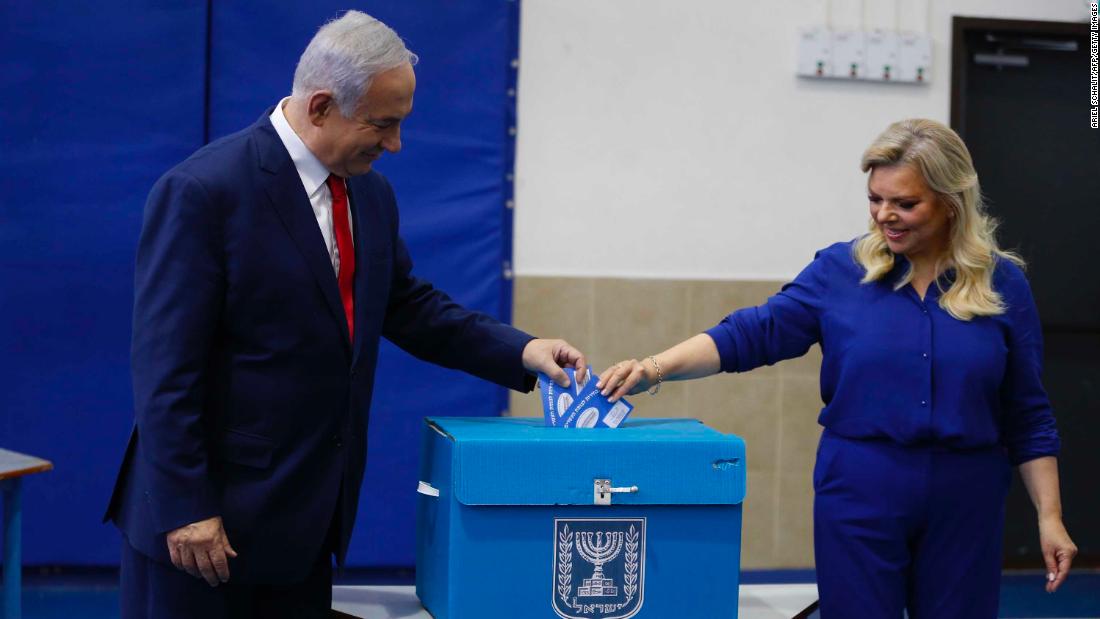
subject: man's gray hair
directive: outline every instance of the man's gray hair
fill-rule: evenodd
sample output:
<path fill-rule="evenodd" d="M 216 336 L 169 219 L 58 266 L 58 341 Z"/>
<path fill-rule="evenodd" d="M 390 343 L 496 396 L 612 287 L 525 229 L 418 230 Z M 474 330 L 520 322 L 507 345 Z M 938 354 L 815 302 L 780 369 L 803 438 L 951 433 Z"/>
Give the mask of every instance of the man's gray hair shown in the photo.
<path fill-rule="evenodd" d="M 362 12 L 349 10 L 342 16 L 323 25 L 311 41 L 301 56 L 294 75 L 292 96 L 304 98 L 319 90 L 331 90 L 342 116 L 351 117 L 359 101 L 369 88 L 374 75 L 409 63 L 415 65 L 418 60 L 417 55 L 408 50 L 399 36 L 384 23 Z"/>

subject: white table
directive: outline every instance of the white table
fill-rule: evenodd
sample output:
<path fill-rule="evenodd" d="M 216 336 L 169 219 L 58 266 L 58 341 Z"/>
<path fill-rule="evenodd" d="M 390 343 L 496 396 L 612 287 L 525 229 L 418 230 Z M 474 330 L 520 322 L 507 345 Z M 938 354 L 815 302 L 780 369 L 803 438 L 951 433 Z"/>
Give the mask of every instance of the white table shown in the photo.
<path fill-rule="evenodd" d="M 431 619 L 430 614 L 421 607 L 413 586 L 335 586 L 333 590 L 333 608 L 359 617 L 373 619 Z M 816 584 L 778 584 L 774 585 L 741 585 L 739 592 L 739 616 L 743 619 L 791 619 L 818 599 Z"/>
<path fill-rule="evenodd" d="M 22 517 L 22 477 L 32 474 L 51 470 L 53 466 L 51 462 L 16 452 L 0 449 L 0 491 L 3 497 L 3 519 L 2 532 L 4 553 L 3 560 L 3 617 L 10 619 L 18 619 L 22 618 L 21 603 L 21 580 L 22 550 L 21 539 Z"/>

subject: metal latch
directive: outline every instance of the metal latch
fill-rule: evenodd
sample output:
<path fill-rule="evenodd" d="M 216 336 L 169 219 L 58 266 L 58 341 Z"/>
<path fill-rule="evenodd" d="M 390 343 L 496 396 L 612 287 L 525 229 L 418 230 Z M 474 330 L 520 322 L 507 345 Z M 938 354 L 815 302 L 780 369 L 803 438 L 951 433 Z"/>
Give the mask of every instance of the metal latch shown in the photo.
<path fill-rule="evenodd" d="M 623 487 L 611 487 L 611 480 L 598 478 L 594 480 L 594 505 L 611 505 L 613 493 L 637 493 L 639 490 L 637 486 Z"/>

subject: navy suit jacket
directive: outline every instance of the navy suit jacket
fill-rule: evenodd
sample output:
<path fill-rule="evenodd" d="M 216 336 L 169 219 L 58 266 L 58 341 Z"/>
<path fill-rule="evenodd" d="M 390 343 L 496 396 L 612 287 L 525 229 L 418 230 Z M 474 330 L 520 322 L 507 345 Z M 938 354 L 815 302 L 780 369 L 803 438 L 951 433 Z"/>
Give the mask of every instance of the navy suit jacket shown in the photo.
<path fill-rule="evenodd" d="M 398 233 L 398 212 L 393 191 L 383 176 L 375 171 L 348 180 L 356 253 L 354 342 L 350 341 L 336 278 L 316 220 L 295 167 L 266 114 L 253 126 L 207 145 L 160 178 L 149 195 L 137 254 L 132 351 L 135 422 L 105 518 L 113 520 L 134 547 L 152 558 L 168 563 L 165 534 L 183 525 L 220 515 L 239 558 L 230 562 L 232 578 L 239 582 L 292 582 L 304 578 L 321 549 L 334 516 L 339 524 L 337 559 L 343 562 L 353 526 L 366 459 L 367 427 L 379 342 L 382 335 L 418 358 L 461 370 L 513 389 L 529 390 L 534 382 L 521 365 L 522 349 L 532 337 L 483 314 L 466 310 L 413 274 L 410 256 Z"/>

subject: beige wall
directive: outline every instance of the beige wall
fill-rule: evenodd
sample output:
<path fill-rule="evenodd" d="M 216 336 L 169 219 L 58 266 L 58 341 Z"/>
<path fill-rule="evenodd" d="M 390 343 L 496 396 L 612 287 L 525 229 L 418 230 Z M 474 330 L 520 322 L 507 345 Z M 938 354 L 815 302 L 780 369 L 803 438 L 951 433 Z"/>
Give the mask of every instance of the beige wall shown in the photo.
<path fill-rule="evenodd" d="M 821 407 L 818 386 L 820 353 L 816 345 L 807 356 L 743 374 L 728 374 L 691 382 L 665 384 L 657 396 L 639 395 L 629 398 L 636 407 L 632 417 L 696 417 L 715 429 L 743 437 L 747 448 L 748 495 L 745 502 L 742 560 L 744 568 L 813 567 L 811 475 L 820 429 L 815 420 Z M 653 354 L 706 329 L 736 308 L 759 304 L 780 288 L 781 282 L 623 279 L 519 276 L 515 281 L 514 325 L 538 336 L 565 338 L 585 352 L 598 373 L 616 361 Z M 542 416 L 538 395 L 512 393 L 511 414 L 518 416 Z"/>

